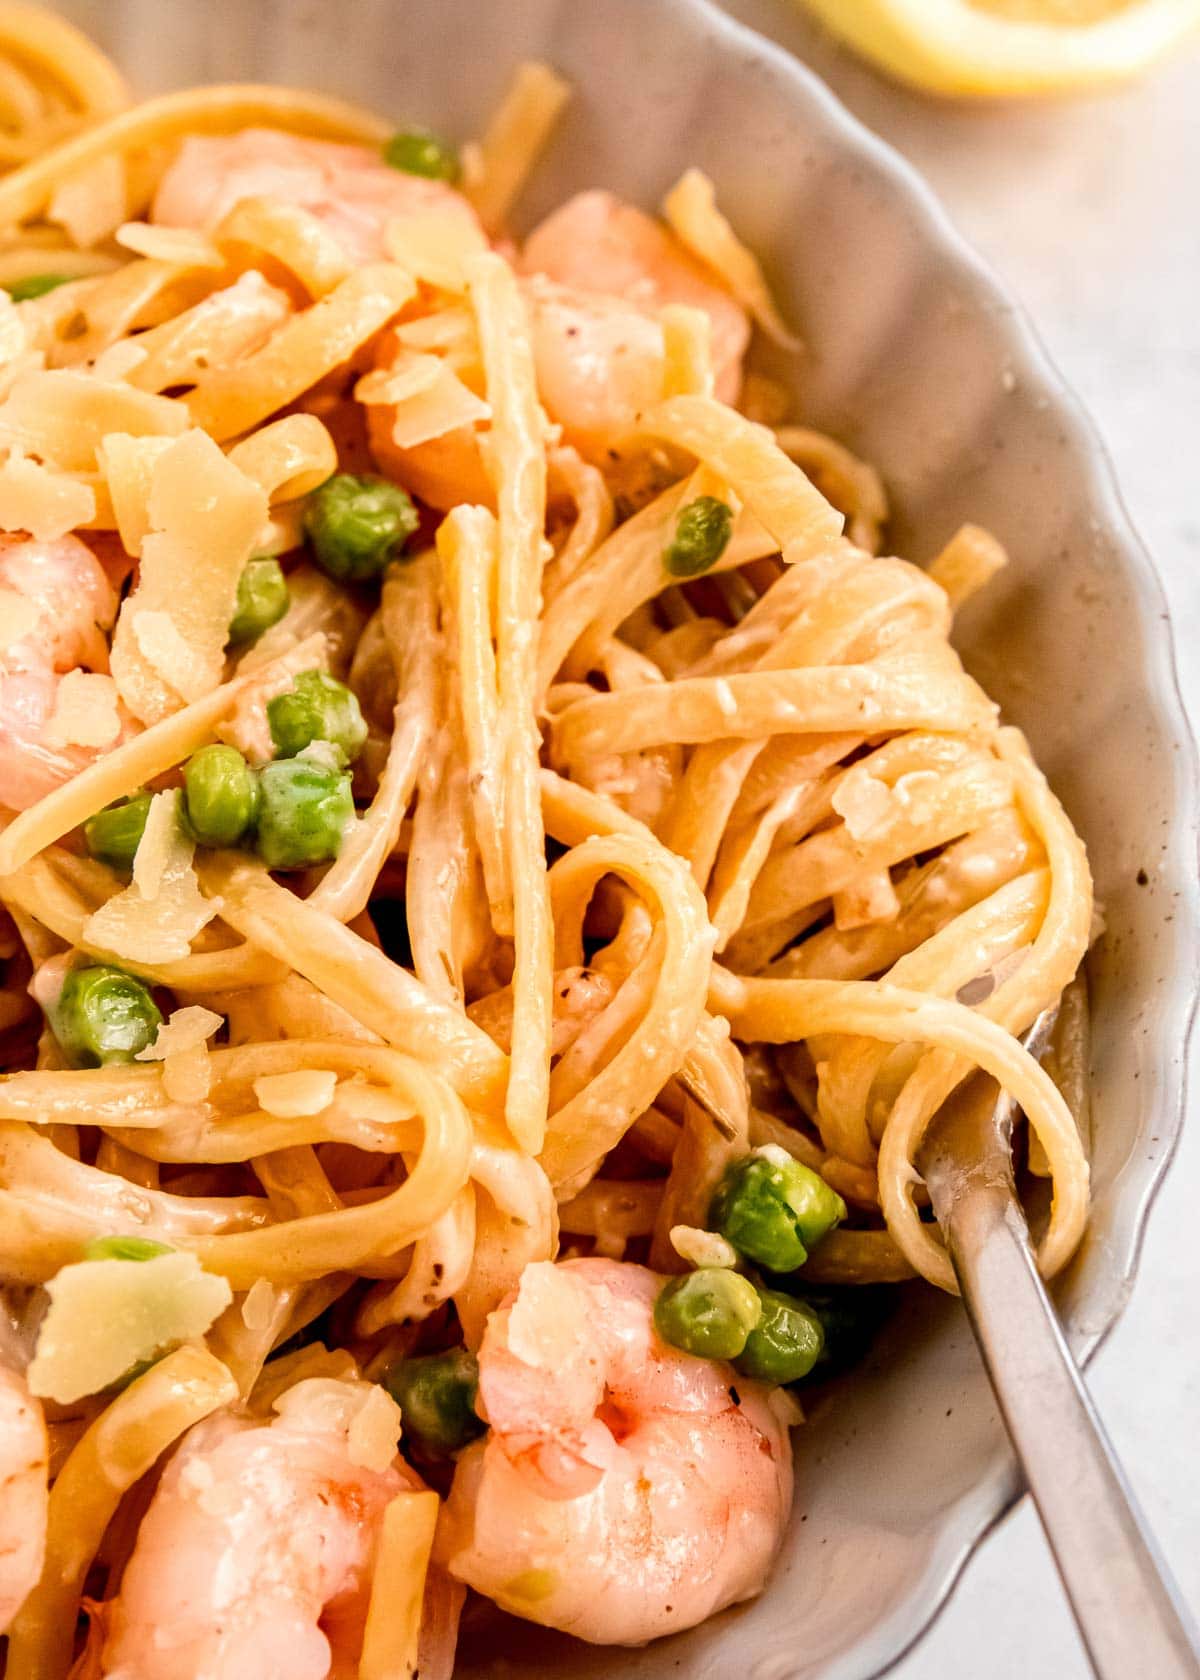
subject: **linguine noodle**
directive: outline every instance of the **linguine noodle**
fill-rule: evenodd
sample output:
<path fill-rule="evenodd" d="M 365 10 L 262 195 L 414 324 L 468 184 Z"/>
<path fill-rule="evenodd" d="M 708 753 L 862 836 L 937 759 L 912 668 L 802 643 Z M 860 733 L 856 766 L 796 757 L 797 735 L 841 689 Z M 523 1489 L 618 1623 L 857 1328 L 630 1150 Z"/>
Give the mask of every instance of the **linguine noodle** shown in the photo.
<path fill-rule="evenodd" d="M 1070 1260 L 1088 1217 L 1088 1162 L 1069 1100 L 1017 1038 L 1072 983 L 1088 943 L 1093 903 L 1084 847 L 1018 734 L 963 668 L 949 641 L 955 609 L 1005 561 L 994 537 L 967 526 L 925 567 L 886 552 L 887 495 L 876 472 L 833 439 L 784 418 L 781 393 L 748 376 L 740 408 L 708 312 L 685 299 L 641 304 L 658 333 L 658 385 L 605 450 L 560 424 L 536 323 L 556 299 L 517 262 L 508 219 L 569 91 L 547 66 L 526 66 L 481 141 L 464 151 L 462 216 L 437 208 L 390 220 L 376 256 L 359 261 L 305 205 L 253 194 L 191 228 L 156 220 L 156 195 L 187 140 L 262 131 L 378 148 L 389 125 L 340 101 L 276 87 L 209 87 L 130 105 L 117 71 L 50 13 L 5 5 L 0 23 L 0 285 L 51 272 L 64 283 L 19 304 L 0 293 L 0 529 L 90 545 L 124 593 L 81 703 L 56 702 L 70 775 L 0 816 L 0 1263 L 16 1324 L 35 1327 L 43 1288 L 94 1239 L 134 1234 L 188 1253 L 233 1292 L 205 1339 L 177 1347 L 122 1389 L 50 1408 L 54 1482 L 45 1571 L 10 1632 L 9 1680 L 59 1680 L 71 1670 L 80 1600 L 114 1592 L 145 1498 L 138 1485 L 192 1424 L 240 1399 L 263 1417 L 292 1381 L 368 1378 L 402 1355 L 462 1338 L 470 1350 L 531 1263 L 592 1254 L 684 1271 L 672 1232 L 701 1229 L 722 1172 L 754 1147 L 780 1147 L 839 1191 L 850 1210 L 798 1277 L 816 1285 L 955 1281 L 914 1164 L 925 1129 L 955 1084 L 982 1068 L 1015 1097 L 1029 1124 L 1029 1160 L 1053 1191 L 1037 1259 L 1048 1277 Z M 229 741 L 256 763 L 264 703 L 315 669 L 349 683 L 367 720 L 351 818 L 335 861 L 285 875 L 248 850 L 145 836 L 130 876 L 87 852 L 81 825 L 141 789 L 172 798 L 193 752 Z M 437 1499 L 406 1489 L 387 1506 L 359 1674 L 409 1674 L 434 1622 L 452 1635 L 462 1591 L 431 1563 Z M 422 504 L 419 531 L 376 589 L 331 583 L 303 549 L 308 499 L 336 472 L 382 472 Z M 74 1067 L 42 1017 L 68 970 L 101 961 L 147 982 L 168 1022 L 152 1059 Z M 665 222 L 736 313 L 794 345 L 755 261 L 694 169 L 666 196 Z M 241 569 L 262 554 L 283 556 L 291 606 L 251 647 L 226 645 Z M 673 576 L 663 564 L 683 510 L 704 496 L 730 511 L 730 539 L 703 576 Z M 1057 1065 L 1078 1066 L 1079 1009 L 1069 1009 Z M 0 641 L 17 645 L 20 607 L 3 587 Z M 79 1661 L 87 1674 L 104 1635 L 103 1607 Z"/>

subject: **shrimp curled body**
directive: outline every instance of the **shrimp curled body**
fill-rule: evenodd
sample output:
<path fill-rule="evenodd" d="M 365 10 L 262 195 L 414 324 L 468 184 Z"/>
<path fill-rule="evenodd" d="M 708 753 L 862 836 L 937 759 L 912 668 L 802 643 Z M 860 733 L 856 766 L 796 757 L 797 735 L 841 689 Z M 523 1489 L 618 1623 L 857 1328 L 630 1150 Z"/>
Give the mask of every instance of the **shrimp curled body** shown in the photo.
<path fill-rule="evenodd" d="M 48 1510 L 48 1440 L 41 1407 L 30 1395 L 23 1378 L 10 1368 L 0 1365 L 0 1635 L 5 1631 L 41 1575 L 45 1551 Z"/>
<path fill-rule="evenodd" d="M 515 1296 L 491 1316 L 480 1351 L 480 1408 L 492 1427 L 459 1461 L 439 1535 L 438 1554 L 451 1574 L 513 1613 L 596 1643 L 636 1644 L 689 1626 L 761 1591 L 780 1542 L 792 1501 L 792 1464 L 786 1429 L 761 1386 L 736 1377 L 728 1365 L 683 1354 L 661 1341 L 653 1325 L 653 1304 L 663 1280 L 642 1266 L 596 1259 L 529 1265 Z"/>
<path fill-rule="evenodd" d="M 332 1379 L 312 1379 L 296 1384 L 277 1405 L 279 1415 L 266 1426 L 223 1414 L 195 1426 L 168 1467 L 143 1521 L 115 1605 L 102 1668 L 106 1680 L 324 1680 L 355 1674 L 368 1604 L 374 1551 L 384 1510 L 396 1493 L 422 1485 L 401 1463 L 364 1464 L 355 1448 L 355 1424 L 369 1385 Z"/>
<path fill-rule="evenodd" d="M 16 535 L 0 535 L 0 591 L 8 600 L 25 602 L 30 623 L 0 636 L 0 804 L 16 811 L 28 808 L 93 760 L 99 750 L 54 742 L 50 727 L 63 674 L 79 669 L 106 673 L 108 665 L 106 632 L 111 629 L 117 612 L 117 595 L 97 556 L 73 534 L 45 542 Z M 112 745 L 131 720 L 114 718 Z"/>

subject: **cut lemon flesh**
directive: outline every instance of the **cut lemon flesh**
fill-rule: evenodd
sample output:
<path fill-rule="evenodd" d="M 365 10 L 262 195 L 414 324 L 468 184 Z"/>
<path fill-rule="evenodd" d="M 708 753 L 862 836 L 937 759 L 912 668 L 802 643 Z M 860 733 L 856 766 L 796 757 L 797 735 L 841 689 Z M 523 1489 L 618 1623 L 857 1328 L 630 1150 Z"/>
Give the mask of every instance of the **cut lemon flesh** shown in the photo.
<path fill-rule="evenodd" d="M 1081 89 L 1134 75 L 1200 25 L 1200 0 L 800 0 L 836 36 L 885 71 L 918 87 L 950 95 L 1023 95 Z"/>

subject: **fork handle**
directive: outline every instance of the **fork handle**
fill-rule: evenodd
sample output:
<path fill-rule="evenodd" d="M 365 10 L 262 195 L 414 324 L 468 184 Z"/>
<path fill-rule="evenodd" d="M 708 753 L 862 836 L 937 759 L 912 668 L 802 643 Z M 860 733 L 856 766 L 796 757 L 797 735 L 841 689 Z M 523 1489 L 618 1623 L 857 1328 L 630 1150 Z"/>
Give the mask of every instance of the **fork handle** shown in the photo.
<path fill-rule="evenodd" d="M 1196 1631 L 1162 1560 L 1156 1553 L 1065 1340 L 1034 1263 L 1024 1217 L 1010 1187 L 976 1180 L 957 1200 L 946 1227 L 947 1245 L 988 1374 L 1036 1505 L 1093 1669 L 1100 1680 L 1200 1680 L 1200 1651 Z"/>

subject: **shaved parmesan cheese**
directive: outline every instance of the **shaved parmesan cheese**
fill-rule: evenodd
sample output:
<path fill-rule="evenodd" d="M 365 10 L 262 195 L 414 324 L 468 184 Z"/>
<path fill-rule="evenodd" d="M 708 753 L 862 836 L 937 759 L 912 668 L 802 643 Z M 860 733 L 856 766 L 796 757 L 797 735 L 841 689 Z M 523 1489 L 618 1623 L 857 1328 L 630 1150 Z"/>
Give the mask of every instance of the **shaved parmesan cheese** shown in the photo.
<path fill-rule="evenodd" d="M 491 406 L 473 393 L 444 360 L 402 350 L 390 369 L 371 372 L 358 381 L 354 395 L 364 405 L 395 405 L 391 439 L 400 448 L 411 448 L 464 426 L 491 419 Z"/>
<path fill-rule="evenodd" d="M 152 466 L 146 509 L 150 530 L 142 542 L 138 587 L 121 608 L 112 646 L 112 670 L 124 701 L 144 723 L 155 722 L 217 686 L 222 677 L 229 624 L 234 611 L 238 581 L 268 514 L 264 490 L 234 466 L 206 433 L 194 429 L 165 449 Z"/>
<path fill-rule="evenodd" d="M 152 799 L 141 839 L 135 852 L 132 869 L 133 884 L 145 900 L 151 901 L 158 896 L 170 864 L 181 856 L 183 848 L 188 844 L 179 823 L 179 795 L 177 790 L 170 790 L 157 795 Z"/>
<path fill-rule="evenodd" d="M 136 964 L 151 966 L 184 959 L 190 952 L 192 939 L 219 913 L 220 901 L 204 899 L 192 863 L 195 845 L 184 836 L 178 820 L 179 791 L 172 789 L 153 797 L 145 828 L 134 859 L 132 885 L 110 898 L 84 924 L 82 943 Z"/>
<path fill-rule="evenodd" d="M 481 368 L 481 355 L 477 330 L 473 314 L 465 308 L 449 307 L 426 316 L 399 323 L 391 332 L 397 342 L 412 349 L 443 354 L 456 369 L 465 366 Z"/>
<path fill-rule="evenodd" d="M 684 1225 L 677 1225 L 670 1229 L 670 1240 L 677 1253 L 693 1267 L 736 1267 L 739 1257 L 737 1251 L 729 1241 L 718 1233 Z"/>
<path fill-rule="evenodd" d="M 437 356 L 413 354 L 402 352 L 390 368 L 374 370 L 361 377 L 354 388 L 354 398 L 366 406 L 397 404 L 409 397 L 424 394 L 435 384 L 441 364 Z"/>
<path fill-rule="evenodd" d="M 401 1412 L 395 1400 L 377 1383 L 366 1385 L 368 1389 L 360 1407 L 350 1421 L 347 1431 L 347 1456 L 352 1464 L 371 1470 L 380 1471 L 386 1470 L 395 1458 L 401 1426 Z"/>
<path fill-rule="evenodd" d="M 18 447 L 68 471 L 91 471 L 97 467 L 99 446 L 111 433 L 126 433 L 136 436 L 178 437 L 188 428 L 188 411 L 175 400 L 136 390 L 124 383 L 109 383 L 73 368 L 27 372 L 19 377 L 0 406 L 0 442 Z"/>
<path fill-rule="evenodd" d="M 326 1431 L 338 1430 L 345 1434 L 348 1457 L 363 1468 L 385 1469 L 394 1461 L 401 1430 L 401 1408 L 379 1384 L 328 1377 L 309 1377 L 293 1384 L 275 1399 L 274 1408 L 279 1417 Z"/>
<path fill-rule="evenodd" d="M 468 290 L 463 270 L 464 258 L 487 249 L 487 241 L 478 225 L 457 207 L 423 209 L 391 219 L 384 228 L 384 245 L 389 256 L 418 280 L 446 291 L 462 295 Z"/>
<path fill-rule="evenodd" d="M 96 498 L 88 486 L 15 453 L 0 468 L 0 529 L 10 532 L 25 531 L 41 542 L 54 540 L 95 518 Z"/>
<path fill-rule="evenodd" d="M 65 1404 L 97 1392 L 124 1378 L 134 1366 L 150 1360 L 185 1341 L 202 1336 L 233 1297 L 228 1281 L 205 1272 L 193 1253 L 170 1252 L 142 1261 L 119 1259 L 88 1260 L 63 1267 L 45 1286 L 51 1302 L 40 1327 L 35 1355 L 27 1374 L 31 1393 Z"/>
<path fill-rule="evenodd" d="M 329 1070 L 301 1069 L 293 1072 L 262 1076 L 254 1082 L 253 1088 L 260 1107 L 271 1116 L 285 1119 L 306 1117 L 321 1113 L 332 1102 L 337 1082 L 337 1076 Z"/>
<path fill-rule="evenodd" d="M 132 629 L 138 650 L 166 686 L 186 702 L 198 700 L 214 686 L 209 667 L 198 650 L 190 644 L 167 612 L 145 608 L 132 619 Z"/>
<path fill-rule="evenodd" d="M 62 226 L 76 245 L 87 248 L 111 236 L 127 217 L 127 181 L 124 155 L 116 151 L 103 154 L 93 162 L 60 182 L 53 194 L 46 212 L 47 220 Z"/>
<path fill-rule="evenodd" d="M 170 227 L 135 221 L 124 223 L 116 229 L 116 243 L 141 256 L 192 268 L 222 268 L 225 260 L 212 242 L 197 230 L 180 227 Z"/>
<path fill-rule="evenodd" d="M 201 1006 L 192 1005 L 175 1010 L 158 1028 L 154 1042 L 136 1054 L 135 1060 L 146 1062 L 163 1061 L 168 1057 L 205 1044 L 223 1025 L 224 1018 L 219 1014 Z"/>
<path fill-rule="evenodd" d="M 37 604 L 27 596 L 19 592 L 0 587 L 0 648 L 9 648 L 15 643 L 23 640 L 35 630 L 41 619 L 41 612 Z"/>
<path fill-rule="evenodd" d="M 308 500 L 303 499 L 294 502 L 282 504 L 273 509 L 254 546 L 255 557 L 276 557 L 302 546 L 304 539 L 304 516 Z"/>
<path fill-rule="evenodd" d="M 853 769 L 846 775 L 831 796 L 832 807 L 843 819 L 847 830 L 854 840 L 864 839 L 886 822 L 893 812 L 893 793 L 887 784 L 863 770 Z"/>
<path fill-rule="evenodd" d="M 102 748 L 112 745 L 122 733 L 116 686 L 111 676 L 75 669 L 64 674 L 58 684 L 53 712 L 47 722 L 44 739 L 51 748 L 69 747 Z"/>
<path fill-rule="evenodd" d="M 106 480 L 122 545 L 130 555 L 140 555 L 143 542 L 150 529 L 148 505 L 154 469 L 173 440 L 169 438 L 114 433 L 104 438 L 97 450 L 99 467 Z"/>
<path fill-rule="evenodd" d="M 716 204 L 713 183 L 699 168 L 689 168 L 663 200 L 663 215 L 678 239 L 703 265 L 716 273 L 729 291 L 754 318 L 767 335 L 786 350 L 797 350 L 802 342 L 787 328 L 775 305 L 760 266 L 752 252 L 741 242 Z"/>
<path fill-rule="evenodd" d="M 211 1060 L 205 1044 L 197 1044 L 169 1055 L 163 1061 L 163 1090 L 169 1101 L 184 1104 L 199 1103 L 206 1100 L 212 1088 L 212 1073 Z"/>

